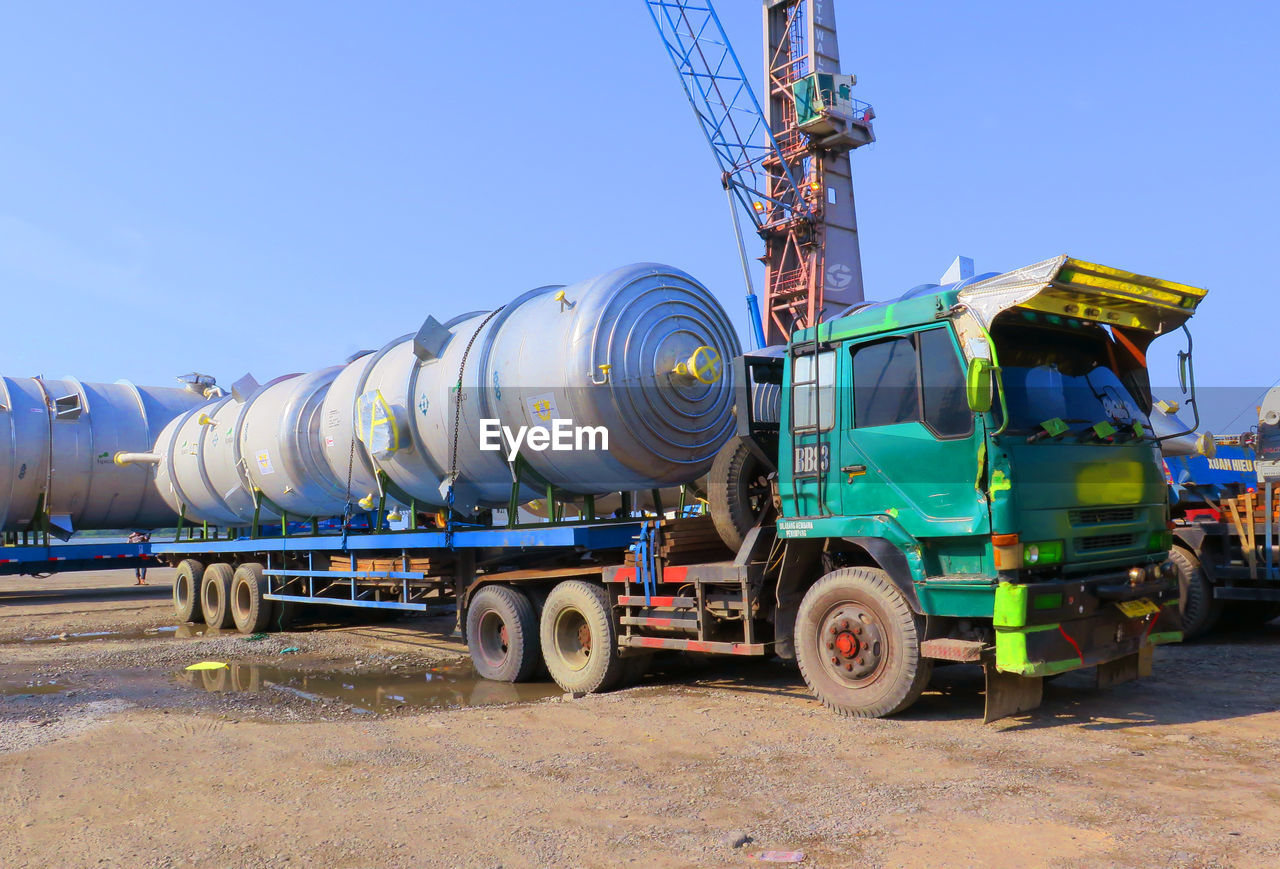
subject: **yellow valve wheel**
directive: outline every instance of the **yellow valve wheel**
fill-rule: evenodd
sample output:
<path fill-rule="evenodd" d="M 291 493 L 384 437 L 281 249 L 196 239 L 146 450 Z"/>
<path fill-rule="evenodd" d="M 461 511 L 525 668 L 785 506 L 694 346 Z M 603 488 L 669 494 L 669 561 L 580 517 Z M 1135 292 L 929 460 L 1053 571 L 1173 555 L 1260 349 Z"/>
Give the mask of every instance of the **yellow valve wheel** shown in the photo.
<path fill-rule="evenodd" d="M 676 366 L 675 373 L 692 378 L 701 383 L 709 385 L 718 381 L 722 375 L 722 359 L 718 351 L 707 345 L 700 345 L 691 355 L 688 360 L 680 363 Z"/>

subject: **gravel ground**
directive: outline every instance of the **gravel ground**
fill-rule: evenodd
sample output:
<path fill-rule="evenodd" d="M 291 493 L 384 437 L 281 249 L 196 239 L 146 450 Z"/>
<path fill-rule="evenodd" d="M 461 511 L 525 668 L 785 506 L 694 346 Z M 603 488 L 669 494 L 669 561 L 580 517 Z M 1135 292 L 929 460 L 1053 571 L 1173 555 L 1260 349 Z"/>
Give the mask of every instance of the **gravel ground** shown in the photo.
<path fill-rule="evenodd" d="M 750 866 L 762 850 L 797 850 L 813 866 L 1280 866 L 1280 677 L 1280 629 L 1159 650 L 1153 679 L 1097 691 L 1087 674 L 1072 674 L 1046 686 L 1046 703 L 1032 715 L 983 726 L 980 674 L 958 667 L 938 671 L 934 688 L 906 715 L 892 720 L 848 721 L 834 717 L 807 697 L 795 672 L 770 662 L 693 660 L 659 666 L 637 689 L 583 698 L 430 709 L 410 702 L 370 712 L 345 698 L 255 683 L 256 692 L 204 691 L 177 675 L 194 660 L 224 660 L 248 674 L 255 665 L 360 686 L 430 672 L 461 672 L 446 621 L 335 627 L 263 638 L 152 635 L 24 643 L 11 615 L 45 635 L 104 625 L 131 631 L 165 626 L 164 600 L 44 602 L 33 617 L 0 610 L 0 687 L 0 807 L 12 833 L 0 839 L 0 864 L 8 866 L 124 864 L 273 866 L 315 862 L 338 866 Z M 507 702 L 462 680 L 452 684 L 458 703 Z"/>

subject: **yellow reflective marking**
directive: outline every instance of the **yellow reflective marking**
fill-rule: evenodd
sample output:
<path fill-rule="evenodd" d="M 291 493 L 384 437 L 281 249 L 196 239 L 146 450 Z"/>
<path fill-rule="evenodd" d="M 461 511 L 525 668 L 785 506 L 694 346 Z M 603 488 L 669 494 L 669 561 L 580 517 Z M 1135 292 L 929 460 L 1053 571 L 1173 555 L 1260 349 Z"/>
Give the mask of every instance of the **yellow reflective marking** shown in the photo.
<path fill-rule="evenodd" d="M 1091 464 L 1081 469 L 1077 475 L 1076 484 L 1077 503 L 1083 506 L 1099 505 L 1103 504 L 1121 506 L 1141 503 L 1144 483 L 1143 466 L 1137 462 L 1117 462 Z"/>

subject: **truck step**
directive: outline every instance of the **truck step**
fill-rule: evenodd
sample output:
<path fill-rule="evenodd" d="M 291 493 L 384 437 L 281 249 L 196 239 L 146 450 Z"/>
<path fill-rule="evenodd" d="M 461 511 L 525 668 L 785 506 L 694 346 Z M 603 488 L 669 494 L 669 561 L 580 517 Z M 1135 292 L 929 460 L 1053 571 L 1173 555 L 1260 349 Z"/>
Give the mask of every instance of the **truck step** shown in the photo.
<path fill-rule="evenodd" d="M 697 616 L 692 614 L 683 614 L 671 613 L 658 616 L 623 616 L 618 620 L 621 624 L 634 626 L 681 630 L 696 630 L 698 625 Z"/>
<path fill-rule="evenodd" d="M 725 654 L 757 656 L 766 654 L 767 643 L 750 643 L 718 642 L 688 639 L 649 637 L 623 636 L 619 638 L 619 645 L 631 647 Z"/>
<path fill-rule="evenodd" d="M 975 662 L 980 660 L 986 645 L 979 641 L 969 641 L 957 639 L 944 638 L 924 641 L 921 645 L 921 657 L 961 662 Z"/>
<path fill-rule="evenodd" d="M 684 596 L 674 596 L 650 595 L 647 600 L 644 595 L 618 595 L 618 606 L 643 606 L 666 607 L 691 607 L 696 606 L 696 598 Z"/>

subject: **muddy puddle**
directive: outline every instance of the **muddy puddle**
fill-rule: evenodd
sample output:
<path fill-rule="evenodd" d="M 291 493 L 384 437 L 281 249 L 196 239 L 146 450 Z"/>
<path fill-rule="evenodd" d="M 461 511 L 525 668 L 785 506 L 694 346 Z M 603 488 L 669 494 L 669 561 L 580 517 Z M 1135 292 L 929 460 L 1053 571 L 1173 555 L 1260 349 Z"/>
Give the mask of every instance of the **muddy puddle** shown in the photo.
<path fill-rule="evenodd" d="M 87 642 L 99 640 L 135 640 L 165 638 L 191 638 L 216 635 L 220 632 L 204 625 L 188 624 L 122 631 L 65 632 L 57 634 L 22 637 L 21 642 L 27 644 L 48 644 L 70 642 Z"/>
<path fill-rule="evenodd" d="M 510 683 L 489 681 L 479 677 L 470 663 L 465 661 L 423 669 L 357 674 L 334 671 L 304 670 L 268 664 L 234 663 L 216 670 L 184 671 L 177 676 L 180 681 L 207 692 L 230 692 L 277 693 L 315 702 L 338 701 L 365 712 L 386 712 L 406 707 L 432 709 L 509 704 L 535 701 L 557 696 L 563 692 L 553 683 Z"/>
<path fill-rule="evenodd" d="M 31 680 L 26 682 L 0 681 L 0 696 L 12 696 L 17 697 L 35 695 L 57 694 L 69 690 L 71 686 L 52 680 L 45 681 L 39 680 Z"/>

